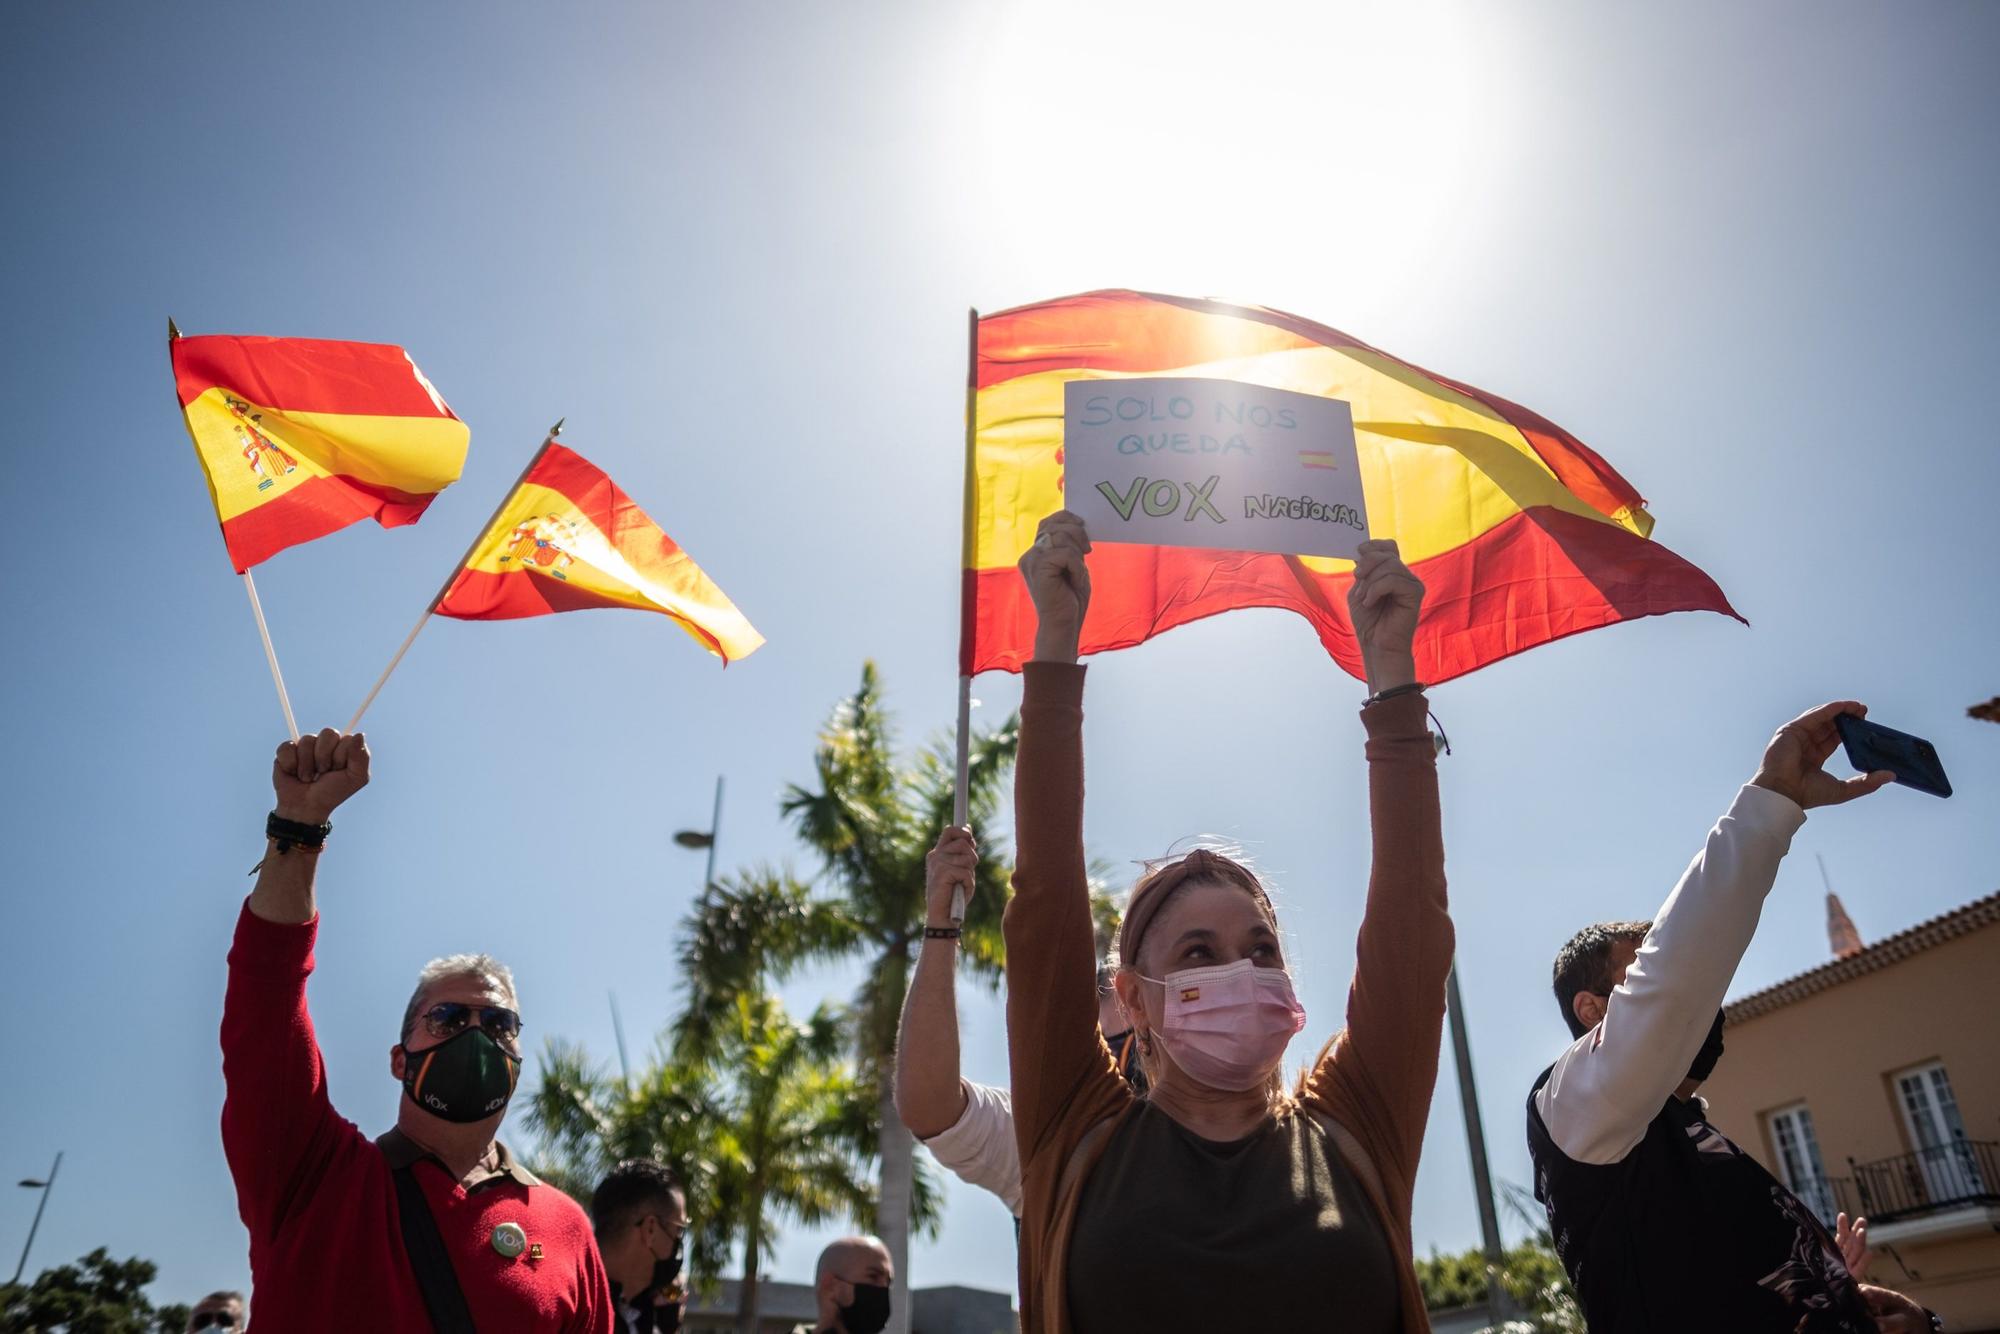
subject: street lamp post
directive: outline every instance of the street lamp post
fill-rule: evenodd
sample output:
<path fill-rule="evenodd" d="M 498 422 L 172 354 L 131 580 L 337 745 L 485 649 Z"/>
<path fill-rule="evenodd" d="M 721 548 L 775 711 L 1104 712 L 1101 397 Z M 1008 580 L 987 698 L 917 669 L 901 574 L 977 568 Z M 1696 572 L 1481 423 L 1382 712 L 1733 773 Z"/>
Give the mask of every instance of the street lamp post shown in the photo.
<path fill-rule="evenodd" d="M 18 1285 L 24 1272 L 35 1236 L 62 1159 L 62 1152 L 58 1151 L 47 1179 L 23 1179 L 17 1184 L 23 1188 L 41 1189 L 42 1194 L 12 1283 Z"/>
<path fill-rule="evenodd" d="M 1497 1330 L 1514 1313 L 1502 1279 L 1504 1250 L 1497 1219 L 1481 1118 L 1472 1067 L 1468 1031 L 1454 962 L 1447 979 L 1447 1006 L 1450 1032 L 1479 1215 L 1487 1273 L 1488 1311 L 1492 1327 Z"/>
<path fill-rule="evenodd" d="M 679 846 L 694 850 L 707 849 L 707 860 L 703 883 L 704 892 L 713 885 L 715 874 L 716 846 L 719 838 L 719 825 L 725 779 L 719 774 L 716 783 L 711 823 L 708 830 L 680 830 L 673 835 L 674 842 Z"/>

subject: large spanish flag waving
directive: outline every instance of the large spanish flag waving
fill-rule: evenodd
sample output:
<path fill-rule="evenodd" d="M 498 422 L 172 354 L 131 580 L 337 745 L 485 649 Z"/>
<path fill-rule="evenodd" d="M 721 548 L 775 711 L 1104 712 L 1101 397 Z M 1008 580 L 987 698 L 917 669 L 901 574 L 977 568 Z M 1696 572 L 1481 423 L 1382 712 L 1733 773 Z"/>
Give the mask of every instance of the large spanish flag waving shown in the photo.
<path fill-rule="evenodd" d="M 403 349 L 392 345 L 256 336 L 174 336 L 169 343 L 179 399 L 209 486 L 231 560 L 239 574 L 291 545 L 314 540 L 368 517 L 387 527 L 416 522 L 437 493 L 460 477 L 470 435 Z"/>
<path fill-rule="evenodd" d="M 461 570 L 434 606 L 435 614 L 470 620 L 512 619 L 594 608 L 628 608 L 664 613 L 726 664 L 751 653 L 765 641 L 699 566 L 602 471 L 553 439 L 545 445 L 466 558 Z"/>
<path fill-rule="evenodd" d="M 1543 417 L 1504 399 L 1413 366 L 1325 326 L 1277 311 L 1129 291 L 1099 291 L 1010 310 L 978 320 L 972 373 L 960 673 L 1019 669 L 1032 653 L 1034 614 L 1015 562 L 1033 541 L 1038 520 L 1063 506 L 1063 385 L 1069 380 L 1188 375 L 1224 379 L 1345 400 L 1351 407 L 1372 537 L 1392 537 L 1428 589 L 1415 647 L 1419 677 L 1434 684 L 1563 636 L 1637 617 L 1692 609 L 1737 615 L 1708 575 L 1649 538 L 1653 522 L 1639 493 L 1595 452 Z M 1081 640 L 1084 654 L 1129 647 L 1175 626 L 1238 607 L 1284 608 L 1305 616 L 1334 660 L 1358 678 L 1362 661 L 1345 611 L 1353 564 L 1349 560 L 1102 543 L 1089 556 L 1093 593 Z"/>

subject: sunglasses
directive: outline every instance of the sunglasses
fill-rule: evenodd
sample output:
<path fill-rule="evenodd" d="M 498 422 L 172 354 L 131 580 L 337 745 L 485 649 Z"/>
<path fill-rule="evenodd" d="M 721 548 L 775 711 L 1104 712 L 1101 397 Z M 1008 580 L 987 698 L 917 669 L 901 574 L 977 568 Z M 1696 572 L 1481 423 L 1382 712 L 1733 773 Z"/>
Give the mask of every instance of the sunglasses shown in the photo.
<path fill-rule="evenodd" d="M 495 1038 L 516 1038 L 523 1026 L 517 1011 L 499 1006 L 473 1006 L 458 1002 L 442 1002 L 425 1011 L 422 1017 L 426 1031 L 434 1038 L 445 1039 L 462 1032 L 475 1017 L 480 1028 Z"/>
<path fill-rule="evenodd" d="M 676 1235 L 672 1226 L 655 1214 L 642 1216 L 641 1223 L 645 1217 L 650 1217 L 662 1232 L 672 1236 L 673 1248 L 668 1259 L 679 1259 L 683 1257 L 687 1236 L 685 1228 Z"/>
<path fill-rule="evenodd" d="M 238 1322 L 235 1314 L 227 1311 L 220 1312 L 206 1312 L 195 1315 L 188 1326 L 191 1331 L 199 1331 L 214 1327 L 225 1329 L 235 1328 Z"/>

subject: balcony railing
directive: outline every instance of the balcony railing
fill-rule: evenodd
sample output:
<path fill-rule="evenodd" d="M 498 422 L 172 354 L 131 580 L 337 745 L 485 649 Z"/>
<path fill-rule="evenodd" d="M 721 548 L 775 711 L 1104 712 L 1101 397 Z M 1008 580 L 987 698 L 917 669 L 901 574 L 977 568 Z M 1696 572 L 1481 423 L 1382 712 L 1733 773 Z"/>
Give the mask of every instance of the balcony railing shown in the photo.
<path fill-rule="evenodd" d="M 1829 1229 L 1834 1227 L 1839 1213 L 1844 1212 L 1857 1217 L 1856 1198 L 1852 1181 L 1848 1178 L 1815 1177 L 1799 1182 L 1794 1189 L 1797 1196 Z"/>
<path fill-rule="evenodd" d="M 1963 1205 L 2000 1205 L 2000 1142 L 1963 1140 L 1867 1163 L 1850 1162 L 1859 1210 L 1875 1222 L 1886 1222 Z"/>

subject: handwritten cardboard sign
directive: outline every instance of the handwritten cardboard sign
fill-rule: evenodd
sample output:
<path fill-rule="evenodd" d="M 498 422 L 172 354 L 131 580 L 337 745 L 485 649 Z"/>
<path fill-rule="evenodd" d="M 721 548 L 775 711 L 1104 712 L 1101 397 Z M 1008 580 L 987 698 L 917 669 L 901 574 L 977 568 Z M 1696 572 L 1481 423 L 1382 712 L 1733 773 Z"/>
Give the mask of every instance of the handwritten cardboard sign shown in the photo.
<path fill-rule="evenodd" d="M 1065 504 L 1085 519 L 1091 540 L 1349 558 L 1369 535 L 1350 406 L 1344 401 L 1218 379 L 1164 377 L 1073 381 L 1065 384 Z"/>

